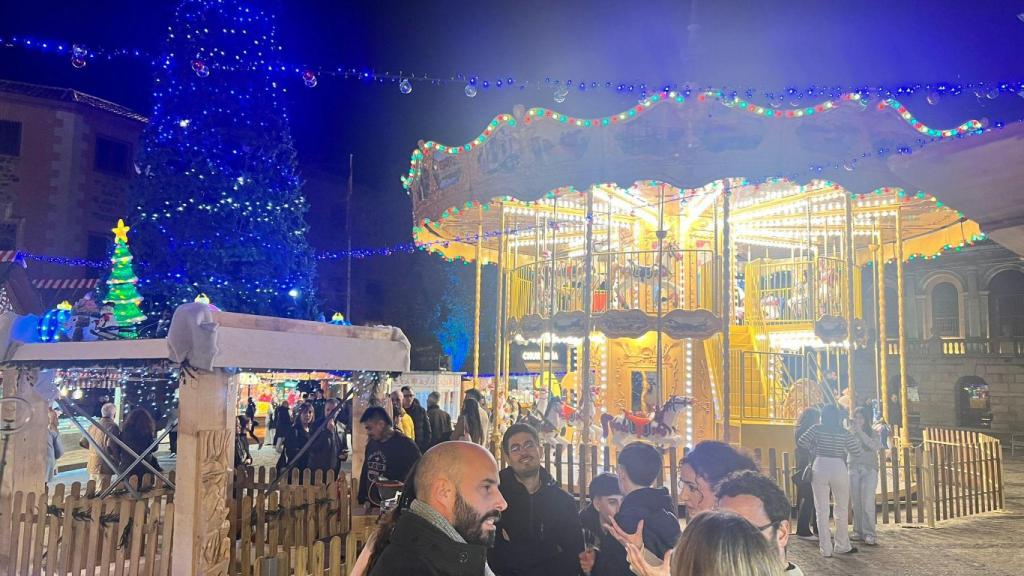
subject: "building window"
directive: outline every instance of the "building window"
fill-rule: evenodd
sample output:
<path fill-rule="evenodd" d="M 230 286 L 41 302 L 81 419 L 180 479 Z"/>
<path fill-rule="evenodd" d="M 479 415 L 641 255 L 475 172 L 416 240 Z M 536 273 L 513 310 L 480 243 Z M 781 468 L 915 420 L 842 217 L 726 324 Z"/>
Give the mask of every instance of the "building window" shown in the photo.
<path fill-rule="evenodd" d="M 998 338 L 1024 338 L 1024 274 L 1017 270 L 1006 270 L 995 275 L 989 283 L 989 312 L 990 336 Z"/>
<path fill-rule="evenodd" d="M 15 156 L 20 156 L 20 152 L 22 128 L 22 122 L 4 120 L 0 120 L 0 155 Z"/>
<path fill-rule="evenodd" d="M 131 145 L 128 143 L 98 136 L 96 142 L 95 169 L 98 171 L 120 175 L 127 175 L 129 172 L 129 165 L 131 153 Z"/>
<path fill-rule="evenodd" d="M 931 302 L 932 330 L 931 337 L 960 337 L 959 301 L 959 295 L 956 287 L 948 282 L 941 282 L 932 289 Z"/>

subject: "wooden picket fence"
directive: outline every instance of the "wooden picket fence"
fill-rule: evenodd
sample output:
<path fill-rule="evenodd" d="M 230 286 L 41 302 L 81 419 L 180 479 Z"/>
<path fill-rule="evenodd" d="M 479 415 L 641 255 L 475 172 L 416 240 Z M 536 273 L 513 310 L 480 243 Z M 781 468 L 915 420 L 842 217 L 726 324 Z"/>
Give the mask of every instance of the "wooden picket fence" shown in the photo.
<path fill-rule="evenodd" d="M 336 478 L 333 471 L 292 470 L 290 476 L 271 489 L 278 472 L 273 468 L 237 468 L 232 498 L 229 505 L 231 528 L 238 545 L 232 548 L 231 562 L 232 573 L 247 576 L 254 574 L 258 559 L 272 557 L 288 565 L 294 550 L 313 550 L 315 544 L 346 535 L 351 527 L 349 483 L 345 475 Z"/>
<path fill-rule="evenodd" d="M 557 443 L 553 444 L 544 443 L 542 447 L 543 464 L 561 488 L 578 498 L 587 498 L 587 486 L 579 487 L 580 455 L 583 445 Z M 662 486 L 668 489 L 674 501 L 678 499 L 678 460 L 685 455 L 686 449 L 673 447 L 662 450 L 663 467 L 655 486 Z M 617 450 L 609 445 L 600 446 L 590 445 L 587 458 L 588 478 L 592 478 L 601 473 L 615 473 L 616 467 Z M 500 466 L 504 467 L 508 465 L 505 455 L 501 453 Z"/>
<path fill-rule="evenodd" d="M 962 430 L 938 428 L 924 428 L 923 433 L 923 445 L 928 454 L 928 467 L 934 492 L 931 496 L 935 519 L 943 520 L 987 512 L 1004 507 L 1002 452 L 1000 440 L 981 433 Z"/>
<path fill-rule="evenodd" d="M 262 556 L 258 558 L 255 565 L 254 576 L 343 576 L 347 574 L 346 565 L 342 561 L 342 551 L 344 544 L 342 536 L 335 536 L 326 541 L 318 541 L 310 546 L 303 546 L 293 547 L 276 556 Z"/>
<path fill-rule="evenodd" d="M 136 477 L 129 480 L 140 493 L 140 498 L 133 498 L 123 488 L 100 500 L 95 482 L 54 485 L 53 490 L 40 493 L 14 493 L 10 508 L 0 515 L 2 521 L 11 522 L 11 542 L 0 542 L 0 546 L 9 545 L 10 561 L 7 566 L 0 566 L 0 575 L 54 575 L 81 574 L 83 570 L 91 576 L 166 576 L 170 574 L 170 553 L 174 516 L 173 489 L 146 473 L 141 482 Z M 167 474 L 172 483 L 174 472 Z"/>

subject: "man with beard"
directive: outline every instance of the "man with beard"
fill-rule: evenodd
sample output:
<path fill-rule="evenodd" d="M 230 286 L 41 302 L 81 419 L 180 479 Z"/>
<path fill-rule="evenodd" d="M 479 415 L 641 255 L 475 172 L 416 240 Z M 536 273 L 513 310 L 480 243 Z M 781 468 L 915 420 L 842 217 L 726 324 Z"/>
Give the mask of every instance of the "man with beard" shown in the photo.
<path fill-rule="evenodd" d="M 420 451 L 412 440 L 395 432 L 392 421 L 387 410 L 379 406 L 372 406 L 365 410 L 360 420 L 364 427 L 368 437 L 358 490 L 357 500 L 361 504 L 371 504 L 379 507 L 381 497 L 375 487 L 371 490 L 371 483 L 381 478 L 392 480 L 404 481 L 411 468 L 420 457 Z"/>
<path fill-rule="evenodd" d="M 717 498 L 717 509 L 735 512 L 747 520 L 758 529 L 778 552 L 780 562 L 788 576 L 803 576 L 801 569 L 787 559 L 786 547 L 789 537 L 792 533 L 791 514 L 792 508 L 786 495 L 771 478 L 752 470 L 745 470 L 729 474 L 714 487 Z"/>
<path fill-rule="evenodd" d="M 497 522 L 507 505 L 498 487 L 499 478 L 497 464 L 492 456 L 480 446 L 469 442 L 444 442 L 430 449 L 420 460 L 413 481 L 417 497 L 398 520 L 389 542 L 374 564 L 369 576 L 415 575 L 420 576 L 489 576 L 493 574 L 487 565 L 487 548 L 494 543 Z"/>
<path fill-rule="evenodd" d="M 510 465 L 500 472 L 500 489 L 509 506 L 498 525 L 498 535 L 488 559 L 498 576 L 573 576 L 580 572 L 580 555 L 584 547 L 582 531 L 575 500 L 558 485 L 540 464 L 540 443 L 537 431 L 529 425 L 520 423 L 510 426 L 503 436 L 502 449 Z"/>

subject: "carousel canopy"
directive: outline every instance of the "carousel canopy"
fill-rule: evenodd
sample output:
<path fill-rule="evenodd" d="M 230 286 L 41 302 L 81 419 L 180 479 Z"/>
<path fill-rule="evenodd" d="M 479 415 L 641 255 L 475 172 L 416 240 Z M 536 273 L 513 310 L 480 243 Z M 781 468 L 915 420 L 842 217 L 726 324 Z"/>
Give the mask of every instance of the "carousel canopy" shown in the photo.
<path fill-rule="evenodd" d="M 708 239 L 713 233 L 717 207 L 715 200 L 728 184 L 732 193 L 737 241 L 764 246 L 793 247 L 812 235 L 823 239 L 842 232 L 846 197 L 853 199 L 854 227 L 861 262 L 870 258 L 866 247 L 881 237 L 884 245 L 895 239 L 894 212 L 898 205 L 904 217 L 905 256 L 927 256 L 966 245 L 982 237 L 978 224 L 946 205 L 945 197 L 920 186 L 915 160 L 977 148 L 990 138 L 980 122 L 972 119 L 951 127 L 927 127 L 895 99 L 868 104 L 855 93 L 801 109 L 774 109 L 711 92 L 688 96 L 672 92 L 658 94 L 621 113 L 601 118 L 574 118 L 543 108 L 522 109 L 496 117 L 478 137 L 458 147 L 423 141 L 414 153 L 404 184 L 413 201 L 416 243 L 451 258 L 474 259 L 478 229 L 484 236 L 482 260 L 495 261 L 498 236 L 506 234 L 525 246 L 541 243 L 537 230 L 555 222 L 560 242 L 580 244 L 586 207 L 583 191 L 594 189 L 595 226 L 613 230 L 658 217 L 659 204 L 687 235 Z"/>

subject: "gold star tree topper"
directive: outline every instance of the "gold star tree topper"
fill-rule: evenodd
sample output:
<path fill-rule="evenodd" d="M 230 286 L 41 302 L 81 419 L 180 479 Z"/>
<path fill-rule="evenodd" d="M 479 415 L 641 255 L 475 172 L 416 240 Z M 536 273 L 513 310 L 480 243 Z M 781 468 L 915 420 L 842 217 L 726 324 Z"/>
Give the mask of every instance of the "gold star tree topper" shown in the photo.
<path fill-rule="evenodd" d="M 121 241 L 126 244 L 128 243 L 127 234 L 131 227 L 126 226 L 123 220 L 119 218 L 117 227 L 113 228 L 112 231 L 115 235 L 115 241 Z"/>

